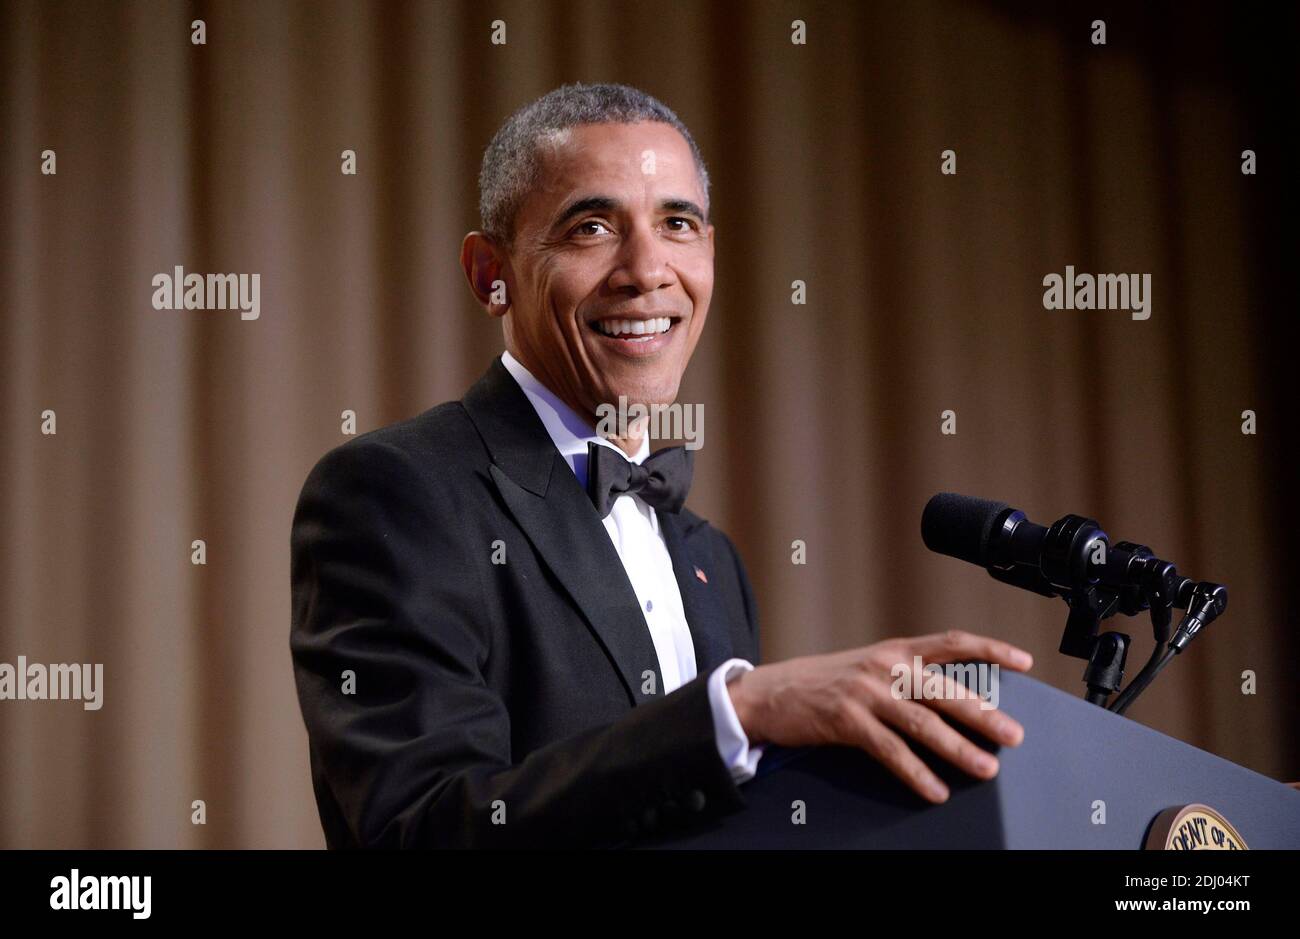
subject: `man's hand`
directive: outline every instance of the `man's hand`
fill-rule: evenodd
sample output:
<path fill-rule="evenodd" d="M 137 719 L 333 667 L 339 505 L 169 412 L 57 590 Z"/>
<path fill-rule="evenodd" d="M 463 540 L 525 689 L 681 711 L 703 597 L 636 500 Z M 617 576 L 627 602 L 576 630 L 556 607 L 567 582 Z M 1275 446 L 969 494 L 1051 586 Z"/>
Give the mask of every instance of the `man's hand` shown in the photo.
<path fill-rule="evenodd" d="M 920 656 L 923 664 L 981 660 L 1021 672 L 1033 666 L 1031 654 L 1002 641 L 951 629 L 948 633 L 895 639 L 837 653 L 797 658 L 758 667 L 733 679 L 727 686 L 738 718 L 752 745 L 770 743 L 792 746 L 831 744 L 857 746 L 868 752 L 926 800 L 944 803 L 949 790 L 895 731 L 903 733 L 977 778 L 990 779 L 998 773 L 998 760 L 949 726 L 936 711 L 961 721 L 995 742 L 1017 747 L 1025 732 L 1018 722 L 994 709 L 981 709 L 981 700 L 963 689 L 960 696 L 952 679 L 945 677 L 945 696 L 941 699 L 898 699 L 890 690 L 896 680 L 895 665 L 902 665 L 914 674 L 911 687 L 919 688 L 913 657 Z"/>

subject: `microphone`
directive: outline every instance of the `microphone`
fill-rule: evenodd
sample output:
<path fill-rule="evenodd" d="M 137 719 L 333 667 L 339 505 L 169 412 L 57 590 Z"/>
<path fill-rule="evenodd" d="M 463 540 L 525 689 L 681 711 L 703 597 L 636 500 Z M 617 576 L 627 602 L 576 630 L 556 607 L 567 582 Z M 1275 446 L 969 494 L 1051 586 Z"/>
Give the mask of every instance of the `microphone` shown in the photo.
<path fill-rule="evenodd" d="M 1173 564 L 1155 557 L 1147 547 L 1123 541 L 1114 545 L 1095 520 L 1068 514 L 1047 527 L 1029 521 L 1023 512 L 1006 503 L 941 492 L 930 499 L 922 513 L 922 539 L 929 550 L 984 567 L 996 579 L 1049 597 L 1069 595 L 1099 585 L 1117 589 L 1116 610 L 1132 616 L 1155 604 L 1185 609 L 1192 598 L 1193 581 L 1179 575 Z"/>
<path fill-rule="evenodd" d="M 1109 695 L 1120 688 L 1129 636 L 1118 632 L 1098 637 L 1099 622 L 1117 612 L 1132 616 L 1149 609 L 1156 641 L 1151 660 L 1110 709 L 1122 713 L 1168 662 L 1227 607 L 1227 589 L 1223 585 L 1193 581 L 1179 574 L 1174 564 L 1156 557 L 1148 547 L 1128 542 L 1113 543 L 1095 520 L 1068 514 L 1047 527 L 1030 522 L 1023 512 L 1006 503 L 943 492 L 931 498 L 922 513 L 921 539 L 930 550 L 984 567 L 994 579 L 1050 597 L 1064 597 L 1071 611 L 1060 647 L 1061 653 L 1090 660 L 1084 677 L 1089 687 L 1088 699 L 1104 707 Z M 1174 607 L 1188 611 L 1176 631 L 1172 629 L 1170 609 Z"/>
<path fill-rule="evenodd" d="M 929 500 L 922 514 L 922 537 L 926 547 L 932 551 L 982 566 L 988 567 L 989 543 L 1001 517 L 1012 509 L 1005 503 L 975 498 L 952 493 L 939 493 Z"/>

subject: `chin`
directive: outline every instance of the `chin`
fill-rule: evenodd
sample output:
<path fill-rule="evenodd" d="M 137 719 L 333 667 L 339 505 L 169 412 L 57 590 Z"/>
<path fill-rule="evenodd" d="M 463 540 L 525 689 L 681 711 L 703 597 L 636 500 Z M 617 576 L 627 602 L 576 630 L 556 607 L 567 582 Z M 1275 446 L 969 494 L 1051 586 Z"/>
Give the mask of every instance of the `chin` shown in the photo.
<path fill-rule="evenodd" d="M 610 402 L 616 404 L 621 396 L 626 398 L 628 404 L 641 404 L 647 406 L 671 404 L 676 399 L 679 383 L 666 381 L 662 383 L 631 383 L 610 389 Z"/>

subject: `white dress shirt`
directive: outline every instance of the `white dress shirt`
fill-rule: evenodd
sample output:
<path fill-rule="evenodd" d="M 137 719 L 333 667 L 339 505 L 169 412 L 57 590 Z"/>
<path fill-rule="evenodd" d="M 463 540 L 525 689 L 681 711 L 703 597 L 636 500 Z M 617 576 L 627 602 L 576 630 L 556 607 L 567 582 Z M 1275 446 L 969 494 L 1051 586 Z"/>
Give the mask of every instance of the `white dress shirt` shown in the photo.
<path fill-rule="evenodd" d="M 663 693 L 668 694 L 697 676 L 694 648 L 672 562 L 661 532 L 655 509 L 638 496 L 625 494 L 616 498 L 604 524 L 636 594 L 660 664 Z M 592 441 L 612 448 L 628 458 L 614 443 L 597 435 L 589 424 L 549 390 L 507 351 L 501 360 L 534 407 L 553 442 L 585 490 L 587 479 L 587 445 Z M 728 679 L 754 666 L 742 658 L 732 658 L 716 668 L 708 678 L 708 691 L 719 755 L 738 784 L 754 777 L 763 747 L 750 746 L 725 687 Z M 649 435 L 645 435 L 638 453 L 629 460 L 639 464 L 649 456 Z"/>

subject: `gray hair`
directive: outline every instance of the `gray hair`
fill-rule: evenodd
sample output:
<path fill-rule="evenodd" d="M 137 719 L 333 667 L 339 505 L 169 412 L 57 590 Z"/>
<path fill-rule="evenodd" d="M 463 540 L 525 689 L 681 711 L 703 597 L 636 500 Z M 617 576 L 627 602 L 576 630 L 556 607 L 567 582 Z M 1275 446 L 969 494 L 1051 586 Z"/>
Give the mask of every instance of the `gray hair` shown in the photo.
<path fill-rule="evenodd" d="M 690 147 L 705 196 L 704 211 L 708 211 L 709 187 L 708 172 L 698 147 L 690 132 L 673 111 L 651 95 L 623 84 L 576 84 L 563 85 L 516 111 L 497 131 L 484 153 L 479 179 L 479 206 L 481 229 L 508 248 L 513 241 L 515 216 L 529 189 L 535 184 L 540 166 L 539 145 L 542 139 L 581 124 L 661 122 L 670 125 L 680 132 Z"/>

